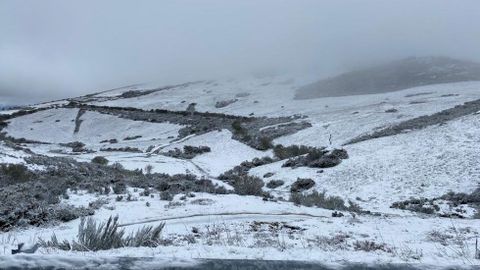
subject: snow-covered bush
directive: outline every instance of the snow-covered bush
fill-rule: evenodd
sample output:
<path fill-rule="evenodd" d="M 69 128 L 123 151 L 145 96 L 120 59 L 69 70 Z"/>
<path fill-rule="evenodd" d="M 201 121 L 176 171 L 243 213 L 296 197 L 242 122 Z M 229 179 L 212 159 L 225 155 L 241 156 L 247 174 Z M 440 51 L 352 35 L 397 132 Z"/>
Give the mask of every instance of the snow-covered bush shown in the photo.
<path fill-rule="evenodd" d="M 377 243 L 373 241 L 366 240 L 364 241 L 358 241 L 354 242 L 354 249 L 358 251 L 363 251 L 370 252 L 379 250 L 382 251 L 386 252 L 391 253 L 393 252 L 391 248 L 389 247 L 384 243 Z"/>

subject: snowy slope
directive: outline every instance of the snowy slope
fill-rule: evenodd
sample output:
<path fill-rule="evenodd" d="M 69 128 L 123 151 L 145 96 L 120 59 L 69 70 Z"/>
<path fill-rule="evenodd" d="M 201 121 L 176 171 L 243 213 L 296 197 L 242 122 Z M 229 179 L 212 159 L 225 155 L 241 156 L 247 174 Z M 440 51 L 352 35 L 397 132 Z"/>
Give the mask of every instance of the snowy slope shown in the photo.
<path fill-rule="evenodd" d="M 117 202 L 113 196 L 109 197 L 110 203 L 95 214 L 94 218 L 101 220 L 118 213 L 122 223 L 138 223 L 124 227 L 130 232 L 145 224 L 167 222 L 163 236 L 173 241 L 172 245 L 155 248 L 127 248 L 95 254 L 42 249 L 42 254 L 73 256 L 113 256 L 126 255 L 188 258 L 229 258 L 317 260 L 327 263 L 339 263 L 345 260 L 356 262 L 409 262 L 439 265 L 457 264 L 476 265 L 478 261 L 471 260 L 472 250 L 480 222 L 475 219 L 446 219 L 390 208 L 391 203 L 413 197 L 433 198 L 451 191 L 468 193 L 480 185 L 480 150 L 480 114 L 474 114 L 423 129 L 344 146 L 350 157 L 335 167 L 321 170 L 303 167 L 294 169 L 282 167 L 283 161 L 253 168 L 249 173 L 267 181 L 271 179 L 282 180 L 286 183 L 274 190 L 264 187 L 276 197 L 289 198 L 291 184 L 298 178 L 312 178 L 315 182 L 314 189 L 358 203 L 363 209 L 381 213 L 378 215 L 353 215 L 347 212 L 344 217 L 332 218 L 332 211 L 318 208 L 300 207 L 286 201 L 264 201 L 259 197 L 196 193 L 194 198 L 176 196 L 173 202 L 161 201 L 155 193 L 153 197 L 141 197 L 138 191 L 129 190 L 139 200 Z M 293 100 L 295 89 L 314 81 L 315 77 L 299 77 L 280 76 L 274 77 L 195 82 L 129 98 L 120 97 L 127 91 L 153 90 L 159 87 L 137 85 L 103 92 L 83 99 L 88 104 L 149 109 L 185 110 L 190 103 L 196 103 L 196 110 L 246 116 L 279 116 L 304 115 L 312 127 L 275 139 L 273 143 L 286 145 L 299 144 L 334 148 L 362 134 L 409 119 L 438 112 L 472 100 L 480 99 L 480 82 L 466 82 L 418 87 L 395 92 L 356 96 L 330 97 L 308 100 Z M 143 169 L 149 164 L 153 171 L 171 174 L 190 173 L 216 181 L 216 177 L 244 161 L 273 155 L 271 151 L 259 151 L 233 139 L 230 131 L 223 130 L 188 136 L 176 141 L 181 125 L 135 121 L 97 112 L 87 111 L 78 118 L 79 109 L 53 108 L 12 119 L 4 130 L 9 136 L 50 143 L 46 144 L 26 144 L 33 152 L 53 156 L 70 156 L 81 161 L 89 161 L 97 155 L 105 156 L 111 163 L 118 162 L 128 169 Z M 79 220 L 48 228 L 30 228 L 0 235 L 0 251 L 6 252 L 19 241 L 32 242 L 39 237 L 47 238 L 54 232 L 63 239 L 73 239 Z M 188 160 L 164 156 L 164 152 L 187 145 L 211 147 L 211 151 Z M 294 232 L 286 230 L 261 232 L 252 230 L 254 221 L 281 222 L 306 229 Z M 318 238 L 339 235 L 348 234 L 348 247 L 336 249 L 325 248 Z M 391 252 L 381 251 L 366 252 L 353 249 L 355 241 L 366 241 L 387 244 Z M 0 162 L 17 163 L 26 155 L 0 144 Z M 67 204 L 84 205 L 105 195 L 85 194 L 81 192 L 62 202 Z M 430 239 L 433 229 L 459 240 L 447 247 Z M 59 143 L 82 141 L 92 153 L 74 153 Z M 191 236 L 192 226 L 204 231 L 218 229 L 218 240 L 204 233 L 193 242 L 185 241 Z M 137 153 L 98 150 L 107 147 L 133 147 L 142 150 Z M 217 101 L 238 100 L 222 108 L 216 108 Z M 259 245 L 264 236 L 272 245 Z M 81 120 L 78 132 L 74 132 L 77 120 Z M 119 143 L 100 142 L 116 138 Z M 270 172 L 275 174 L 268 179 L 263 176 Z M 124 139 L 133 136 L 142 136 L 132 140 Z"/>
<path fill-rule="evenodd" d="M 176 137 L 181 126 L 179 125 L 167 123 L 153 123 L 137 121 L 119 118 L 115 116 L 86 111 L 79 119 L 82 121 L 80 125 L 79 131 L 75 133 L 75 120 L 78 113 L 78 109 L 57 108 L 48 110 L 40 111 L 30 115 L 23 116 L 10 120 L 8 127 L 5 130 L 9 136 L 37 141 L 52 143 L 65 143 L 77 141 L 85 143 L 87 147 L 97 149 L 107 144 L 100 142 L 104 140 L 116 139 L 119 143 L 114 147 L 120 147 L 134 145 L 142 149 L 152 145 L 168 142 L 170 136 Z M 133 142 L 125 139 L 125 137 L 142 136 Z"/>

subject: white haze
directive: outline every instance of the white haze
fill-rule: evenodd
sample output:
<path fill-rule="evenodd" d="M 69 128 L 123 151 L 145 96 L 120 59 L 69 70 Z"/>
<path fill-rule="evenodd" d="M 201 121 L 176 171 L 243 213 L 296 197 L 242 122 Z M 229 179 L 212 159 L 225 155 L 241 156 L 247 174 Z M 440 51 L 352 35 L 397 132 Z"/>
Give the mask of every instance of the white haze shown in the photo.
<path fill-rule="evenodd" d="M 1 0 L 0 5 L 0 103 L 21 103 L 36 102 L 78 95 L 129 84 L 154 81 L 165 84 L 262 72 L 317 72 L 319 77 L 345 71 L 359 66 L 411 56 L 441 55 L 480 62 L 480 1 L 404 0 L 399 1 L 371 0 L 332 1 L 308 0 L 255 0 L 229 1 L 225 0 L 87 1 L 33 1 Z"/>

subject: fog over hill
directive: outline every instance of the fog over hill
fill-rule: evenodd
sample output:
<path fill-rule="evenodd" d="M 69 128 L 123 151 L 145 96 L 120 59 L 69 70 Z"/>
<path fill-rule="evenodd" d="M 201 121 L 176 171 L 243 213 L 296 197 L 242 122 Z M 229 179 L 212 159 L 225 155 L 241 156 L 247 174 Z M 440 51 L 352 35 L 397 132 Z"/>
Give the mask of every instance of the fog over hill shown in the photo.
<path fill-rule="evenodd" d="M 56 0 L 32 1 L 0 0 L 0 95 L 15 98 L 15 104 L 27 104 L 65 98 L 138 83 L 178 84 L 198 80 L 215 80 L 260 73 L 315 73 L 317 80 L 356 68 L 413 56 L 439 55 L 480 62 L 480 15 L 480 3 L 476 0 L 449 1 L 423 0 L 386 1 L 376 0 L 353 1 L 311 0 L 287 1 L 266 0 L 258 1 L 238 1 L 204 0 L 164 1 L 144 0 L 141 5 L 135 1 L 60 1 Z"/>
<path fill-rule="evenodd" d="M 453 59 L 445 57 L 412 57 L 373 67 L 349 72 L 308 85 L 299 89 L 296 94 L 296 99 L 303 99 L 368 94 L 385 93 L 419 86 L 466 81 L 480 81 L 480 64 L 472 62 Z"/>

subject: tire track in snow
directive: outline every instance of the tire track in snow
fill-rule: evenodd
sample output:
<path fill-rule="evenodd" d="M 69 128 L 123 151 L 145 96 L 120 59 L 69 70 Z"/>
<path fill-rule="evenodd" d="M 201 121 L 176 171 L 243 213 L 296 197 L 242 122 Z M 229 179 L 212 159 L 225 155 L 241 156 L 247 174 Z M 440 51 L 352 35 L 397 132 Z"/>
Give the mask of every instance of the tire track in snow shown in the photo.
<path fill-rule="evenodd" d="M 133 225 L 145 224 L 154 222 L 176 220 L 192 218 L 200 217 L 223 216 L 260 216 L 264 217 L 273 216 L 277 217 L 280 216 L 293 216 L 313 218 L 329 218 L 328 216 L 316 215 L 304 213 L 285 212 L 279 213 L 272 213 L 250 212 L 220 212 L 222 213 L 200 214 L 196 214 L 181 216 L 162 218 L 156 218 L 135 222 L 120 224 L 119 227 L 125 227 Z"/>

